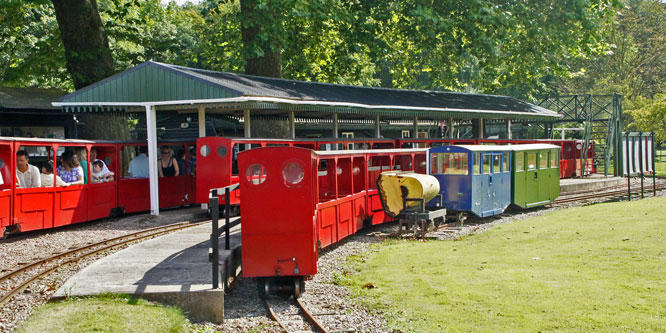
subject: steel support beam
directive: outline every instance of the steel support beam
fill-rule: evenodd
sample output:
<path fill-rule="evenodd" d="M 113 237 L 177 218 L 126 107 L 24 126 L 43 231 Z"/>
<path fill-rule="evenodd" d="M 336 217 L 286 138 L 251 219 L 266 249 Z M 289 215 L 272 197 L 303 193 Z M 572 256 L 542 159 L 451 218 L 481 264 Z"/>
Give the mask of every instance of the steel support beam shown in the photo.
<path fill-rule="evenodd" d="M 206 132 L 205 111 L 205 107 L 203 106 L 199 106 L 198 109 L 198 123 L 199 137 L 204 137 L 206 136 Z"/>
<path fill-rule="evenodd" d="M 375 127 L 374 130 L 375 138 L 381 138 L 381 131 L 380 120 L 380 116 L 376 114 L 374 123 Z"/>
<path fill-rule="evenodd" d="M 336 113 L 333 114 L 333 120 L 332 137 L 334 138 L 338 138 L 339 129 L 338 118 L 338 114 Z"/>
<path fill-rule="evenodd" d="M 289 125 L 290 137 L 291 139 L 295 139 L 296 138 L 295 129 L 295 113 L 294 111 L 290 111 L 289 114 Z"/>

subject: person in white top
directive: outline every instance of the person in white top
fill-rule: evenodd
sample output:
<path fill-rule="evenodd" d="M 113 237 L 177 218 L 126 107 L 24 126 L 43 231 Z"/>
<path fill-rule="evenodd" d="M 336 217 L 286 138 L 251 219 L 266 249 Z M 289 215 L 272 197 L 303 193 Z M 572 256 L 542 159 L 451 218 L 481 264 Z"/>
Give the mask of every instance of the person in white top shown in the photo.
<path fill-rule="evenodd" d="M 41 182 L 39 169 L 35 166 L 29 164 L 29 157 L 28 153 L 24 150 L 18 150 L 16 155 L 18 186 L 22 188 L 26 188 L 41 187 Z"/>
<path fill-rule="evenodd" d="M 102 162 L 103 167 L 102 168 L 102 174 L 106 174 L 110 172 L 111 172 L 108 168 L 103 160 L 97 159 L 97 153 L 96 148 L 92 147 L 90 151 L 90 168 L 87 170 L 91 170 L 93 169 L 92 165 L 95 161 L 99 161 Z"/>
<path fill-rule="evenodd" d="M 140 154 L 130 161 L 129 167 L 129 171 L 130 177 L 137 178 L 149 178 L 149 162 L 147 154 L 147 147 L 141 146 L 139 149 Z"/>

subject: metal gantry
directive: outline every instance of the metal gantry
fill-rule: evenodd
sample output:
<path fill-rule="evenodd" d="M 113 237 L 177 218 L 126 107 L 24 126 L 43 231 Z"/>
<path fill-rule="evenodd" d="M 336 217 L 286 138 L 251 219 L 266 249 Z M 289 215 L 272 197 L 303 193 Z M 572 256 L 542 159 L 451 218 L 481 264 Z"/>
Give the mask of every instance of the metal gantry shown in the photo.
<path fill-rule="evenodd" d="M 619 162 L 618 158 L 620 146 L 622 123 L 622 96 L 618 93 L 609 95 L 594 95 L 590 94 L 580 95 L 559 95 L 540 98 L 536 104 L 561 114 L 563 117 L 553 122 L 565 124 L 577 123 L 582 126 L 582 134 L 583 145 L 581 152 L 582 170 L 587 170 L 593 167 L 588 163 L 593 163 L 597 168 L 597 172 L 600 173 L 599 168 L 603 167 L 603 172 L 606 176 L 610 173 L 616 176 L 619 175 Z M 588 154 L 593 145 L 593 157 L 588 159 Z"/>

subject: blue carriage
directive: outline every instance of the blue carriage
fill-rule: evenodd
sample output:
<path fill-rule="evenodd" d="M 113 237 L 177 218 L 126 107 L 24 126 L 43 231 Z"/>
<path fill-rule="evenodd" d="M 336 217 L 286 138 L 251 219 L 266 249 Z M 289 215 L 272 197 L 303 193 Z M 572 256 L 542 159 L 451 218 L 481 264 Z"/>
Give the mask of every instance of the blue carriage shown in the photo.
<path fill-rule="evenodd" d="M 458 145 L 460 146 L 444 146 L 429 149 L 428 158 L 428 172 L 439 180 L 442 199 L 442 204 L 447 210 L 457 212 L 470 212 L 480 217 L 486 217 L 501 214 L 511 202 L 511 183 L 510 162 L 511 150 L 509 146 Z M 433 200 L 428 205 L 435 206 L 439 205 L 439 200 Z"/>

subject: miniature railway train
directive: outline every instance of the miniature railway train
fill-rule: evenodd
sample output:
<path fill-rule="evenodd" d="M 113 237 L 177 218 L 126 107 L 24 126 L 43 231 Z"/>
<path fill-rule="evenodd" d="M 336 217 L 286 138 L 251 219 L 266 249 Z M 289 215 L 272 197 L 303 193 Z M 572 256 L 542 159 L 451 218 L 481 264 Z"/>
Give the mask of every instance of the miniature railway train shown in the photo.
<path fill-rule="evenodd" d="M 382 172 L 392 170 L 434 175 L 439 180 L 442 200 L 429 202 L 451 210 L 470 212 L 483 217 L 502 213 L 510 203 L 526 208 L 549 204 L 559 195 L 560 146 L 546 144 L 526 144 L 507 146 L 462 145 L 431 148 L 384 149 L 376 150 L 317 151 L 295 147 L 269 147 L 250 150 L 239 154 L 238 163 L 240 180 L 242 219 L 242 264 L 244 277 L 257 278 L 260 292 L 287 291 L 297 297 L 304 291 L 304 280 L 316 274 L 319 251 L 355 233 L 364 227 L 395 220 L 385 213 L 381 200 L 377 182 Z"/>
<path fill-rule="evenodd" d="M 0 139 L 0 200 L 0 230 L 2 236 L 16 232 L 45 229 L 107 217 L 123 213 L 148 211 L 150 207 L 148 178 L 131 178 L 128 173 L 129 161 L 139 153 L 140 147 L 146 147 L 146 142 L 125 142 L 19 138 L 5 137 Z M 239 183 L 237 159 L 238 153 L 252 148 L 276 146 L 299 147 L 320 151 L 347 151 L 418 147 L 426 148 L 457 144 L 478 144 L 482 140 L 470 139 L 276 139 L 206 137 L 191 141 L 159 141 L 158 146 L 167 146 L 173 151 L 182 153 L 183 159 L 179 176 L 159 178 L 159 205 L 161 209 L 199 203 L 208 203 L 209 190 Z M 16 153 L 20 150 L 26 150 L 29 155 L 29 163 L 37 167 L 50 159 L 57 167 L 65 151 L 84 151 L 86 162 L 80 162 L 91 170 L 91 152 L 95 150 L 99 159 L 105 162 L 105 166 L 116 175 L 113 181 L 93 184 L 88 181 L 82 185 L 56 186 L 33 188 L 19 188 L 12 179 L 16 179 Z M 562 141 L 555 144 L 563 146 L 561 165 L 567 163 L 565 157 L 575 157 L 576 141 Z M 527 140 L 483 140 L 483 144 L 532 143 Z M 240 191 L 234 191 L 229 202 L 238 207 L 240 200 Z M 224 203 L 225 198 L 221 197 L 219 202 Z"/>

